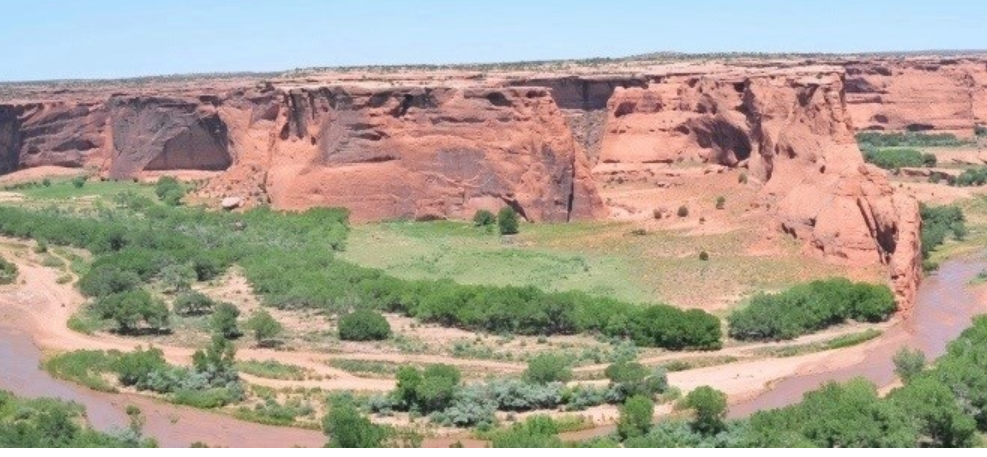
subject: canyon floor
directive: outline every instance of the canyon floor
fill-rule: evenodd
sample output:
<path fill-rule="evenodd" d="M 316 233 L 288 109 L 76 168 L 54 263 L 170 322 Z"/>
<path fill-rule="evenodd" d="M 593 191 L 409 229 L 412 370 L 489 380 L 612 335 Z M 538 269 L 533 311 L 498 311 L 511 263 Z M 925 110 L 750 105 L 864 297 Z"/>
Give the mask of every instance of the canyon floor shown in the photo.
<path fill-rule="evenodd" d="M 844 275 L 860 281 L 882 282 L 884 273 L 879 267 L 844 267 L 801 253 L 801 244 L 765 226 L 754 191 L 746 186 L 739 170 L 701 164 L 677 163 L 636 167 L 632 174 L 614 172 L 619 165 L 601 164 L 592 169 L 611 212 L 607 220 L 594 222 L 522 224 L 519 235 L 504 237 L 466 222 L 397 220 L 353 225 L 342 259 L 407 279 L 449 278 L 466 284 L 529 285 L 548 290 L 578 290 L 639 303 L 662 302 L 685 308 L 702 308 L 724 317 L 755 292 L 774 291 L 808 280 Z M 786 342 L 748 343 L 728 340 L 722 350 L 695 352 L 631 349 L 603 338 L 584 336 L 541 337 L 487 334 L 421 323 L 402 316 L 387 315 L 395 336 L 385 341 L 372 343 L 342 342 L 336 336 L 336 321 L 320 312 L 270 310 L 286 328 L 278 348 L 259 348 L 245 337 L 236 344 L 239 361 L 276 360 L 302 373 L 288 380 L 243 374 L 250 388 L 245 402 L 218 410 L 234 416 L 238 408 L 256 406 L 272 396 L 280 402 L 296 401 L 312 405 L 313 412 L 293 425 L 304 428 L 318 427 L 324 397 L 339 390 L 366 394 L 391 390 L 398 366 L 442 363 L 459 367 L 468 381 L 522 373 L 533 354 L 557 352 L 572 360 L 577 383 L 606 383 L 603 370 L 617 353 L 629 350 L 645 366 L 666 366 L 672 386 L 684 392 L 708 384 L 727 393 L 732 404 L 742 404 L 787 379 L 859 364 L 875 351 L 906 341 L 906 326 L 899 318 L 882 324 L 848 324 Z M 0 318 L 20 324 L 48 356 L 77 349 L 130 350 L 139 345 L 159 347 L 171 363 L 189 364 L 193 351 L 209 341 L 208 321 L 205 317 L 175 318 L 170 335 L 120 336 L 97 324 L 88 334 L 70 328 L 69 321 L 86 303 L 74 286 L 90 255 L 84 251 L 60 247 L 43 254 L 35 253 L 33 242 L 8 238 L 0 240 L 0 253 L 20 268 L 20 282 L 0 289 Z M 97 208 L 112 205 L 112 197 L 123 190 L 153 197 L 153 186 L 138 183 L 91 180 L 79 189 L 68 180 L 79 171 L 48 167 L 14 173 L 0 178 L 0 204 L 33 207 Z M 962 241 L 949 241 L 932 255 L 938 261 L 979 255 L 987 241 L 987 188 L 931 184 L 924 175 L 890 173 L 891 184 L 929 204 L 957 203 L 964 209 L 970 234 Z M 236 266 L 225 274 L 194 288 L 215 299 L 235 304 L 245 316 L 261 304 Z M 922 149 L 938 156 L 938 168 L 948 173 L 982 163 L 983 142 L 973 146 Z M 417 429 L 432 437 L 468 438 L 462 431 L 434 426 L 400 412 L 392 417 L 374 417 L 379 422 Z M 618 416 L 615 406 L 599 406 L 580 412 L 550 412 L 558 416 L 584 416 L 587 429 L 608 430 Z M 860 336 L 859 344 L 828 350 L 827 342 Z M 987 308 L 983 284 L 970 283 L 981 311 Z M 676 413 L 668 402 L 656 410 L 658 417 Z M 527 414 L 499 414 L 507 423 L 524 418 Z M 47 176 L 51 185 L 22 188 Z M 719 196 L 726 198 L 720 209 L 716 203 Z"/>

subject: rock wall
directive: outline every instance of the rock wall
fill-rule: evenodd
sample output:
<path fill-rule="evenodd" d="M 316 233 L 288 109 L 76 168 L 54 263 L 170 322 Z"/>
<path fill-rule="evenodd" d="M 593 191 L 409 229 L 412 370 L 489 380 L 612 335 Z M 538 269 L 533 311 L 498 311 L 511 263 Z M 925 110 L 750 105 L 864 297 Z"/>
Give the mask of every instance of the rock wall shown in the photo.
<path fill-rule="evenodd" d="M 531 221 L 563 221 L 604 217 L 604 208 L 589 174 L 584 153 L 574 140 L 549 92 L 543 88 L 419 88 L 375 90 L 336 87 L 278 91 L 256 109 L 224 112 L 225 118 L 237 118 L 232 137 L 262 138 L 271 128 L 275 134 L 268 148 L 235 154 L 242 158 L 211 190 L 237 189 L 236 180 L 249 177 L 255 169 L 265 169 L 264 191 L 276 207 L 346 206 L 356 220 L 468 218 L 478 209 L 496 210 L 507 204 Z"/>
<path fill-rule="evenodd" d="M 866 265 L 880 262 L 890 266 L 894 289 L 905 307 L 912 302 L 920 277 L 918 206 L 914 200 L 895 193 L 882 171 L 865 164 L 855 142 L 844 95 L 844 74 L 839 68 L 814 68 L 797 72 L 789 71 L 684 75 L 670 77 L 658 76 L 649 87 L 618 90 L 611 99 L 601 154 L 602 163 L 643 163 L 693 161 L 749 168 L 750 178 L 761 184 L 760 197 L 774 216 L 778 229 L 804 242 L 807 250 L 841 263 Z"/>
<path fill-rule="evenodd" d="M 920 59 L 846 63 L 847 80 L 846 89 L 850 114 L 858 130 L 897 131 L 932 131 L 954 133 L 961 137 L 973 136 L 975 125 L 987 125 L 987 61 L 976 59 Z"/>

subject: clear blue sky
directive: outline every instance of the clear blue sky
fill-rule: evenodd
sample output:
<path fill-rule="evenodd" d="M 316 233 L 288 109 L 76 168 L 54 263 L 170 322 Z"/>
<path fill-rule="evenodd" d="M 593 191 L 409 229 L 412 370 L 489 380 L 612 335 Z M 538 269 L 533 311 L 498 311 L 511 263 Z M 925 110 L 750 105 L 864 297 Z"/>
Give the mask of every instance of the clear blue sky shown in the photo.
<path fill-rule="evenodd" d="M 301 67 L 375 64 L 484 62 L 620 56 L 657 51 L 706 52 L 720 51 L 803 52 L 841 52 L 987 48 L 987 2 L 948 0 L 914 2 L 906 0 L 744 1 L 688 0 L 659 1 L 603 0 L 538 1 L 430 0 L 266 0 L 100 0 L 80 1 L 35 0 L 6 3 L 0 10 L 0 81 L 63 78 L 102 78 L 197 72 L 286 70 Z"/>

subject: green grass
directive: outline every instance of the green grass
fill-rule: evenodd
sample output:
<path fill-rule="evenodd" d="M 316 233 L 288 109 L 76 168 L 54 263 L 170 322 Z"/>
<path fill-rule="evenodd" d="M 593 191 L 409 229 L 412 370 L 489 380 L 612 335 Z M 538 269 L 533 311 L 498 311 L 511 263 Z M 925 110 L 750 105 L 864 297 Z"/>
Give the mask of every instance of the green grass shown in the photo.
<path fill-rule="evenodd" d="M 90 335 L 100 330 L 103 330 L 109 327 L 107 321 L 100 319 L 85 309 L 81 309 L 68 318 L 67 324 L 68 328 L 72 330 L 83 334 Z"/>
<path fill-rule="evenodd" d="M 882 335 L 882 331 L 877 329 L 868 329 L 863 331 L 841 335 L 825 341 L 812 343 L 790 345 L 759 349 L 754 352 L 758 355 L 783 358 L 797 356 L 834 349 L 839 349 L 858 345 Z"/>
<path fill-rule="evenodd" d="M 730 356 L 715 356 L 713 357 L 701 357 L 673 360 L 659 364 L 658 366 L 664 369 L 668 372 L 672 372 L 683 371 L 714 366 L 727 364 L 740 360 L 736 357 Z"/>
<path fill-rule="evenodd" d="M 26 199 L 41 200 L 66 200 L 74 198 L 110 198 L 120 192 L 129 190 L 156 200 L 154 193 L 154 187 L 150 185 L 139 185 L 129 181 L 89 181 L 81 188 L 77 188 L 67 179 L 61 180 L 52 180 L 50 187 L 38 186 L 30 186 L 15 190 L 22 193 Z"/>
<path fill-rule="evenodd" d="M 491 285 L 533 285 L 548 291 L 576 290 L 638 303 L 665 302 L 685 306 L 706 305 L 715 297 L 731 303 L 735 296 L 765 289 L 780 289 L 810 278 L 840 275 L 839 268 L 798 256 L 798 246 L 793 242 L 786 253 L 753 258 L 743 249 L 749 233 L 740 230 L 724 234 L 691 236 L 675 231 L 655 231 L 643 236 L 630 235 L 633 225 L 615 222 L 580 222 L 564 224 L 523 224 L 514 244 L 505 244 L 498 235 L 464 222 L 441 221 L 429 222 L 402 221 L 357 225 L 352 228 L 343 258 L 364 266 L 379 268 L 392 275 L 406 279 L 431 279 L 448 278 L 461 283 Z M 699 261 L 698 253 L 705 250 L 711 254 L 710 262 Z"/>
<path fill-rule="evenodd" d="M 304 380 L 308 378 L 310 371 L 300 366 L 282 363 L 272 359 L 261 361 L 255 360 L 237 361 L 236 368 L 243 373 L 263 378 L 283 380 Z"/>
<path fill-rule="evenodd" d="M 63 260 L 55 256 L 51 255 L 45 255 L 42 260 L 41 265 L 45 267 L 52 268 L 57 268 L 62 269 L 65 265 Z"/>
<path fill-rule="evenodd" d="M 83 385 L 93 390 L 104 392 L 117 392 L 116 388 L 106 380 L 105 376 L 112 371 L 112 365 L 115 359 L 115 355 L 106 351 L 92 350 L 80 350 L 57 355 L 46 360 L 43 365 L 45 370 L 55 378 L 72 382 Z"/>
<path fill-rule="evenodd" d="M 397 363 L 382 361 L 355 360 L 347 359 L 334 359 L 329 361 L 329 365 L 333 367 L 350 373 L 358 376 L 378 378 L 388 378 L 394 376 L 402 365 Z"/>

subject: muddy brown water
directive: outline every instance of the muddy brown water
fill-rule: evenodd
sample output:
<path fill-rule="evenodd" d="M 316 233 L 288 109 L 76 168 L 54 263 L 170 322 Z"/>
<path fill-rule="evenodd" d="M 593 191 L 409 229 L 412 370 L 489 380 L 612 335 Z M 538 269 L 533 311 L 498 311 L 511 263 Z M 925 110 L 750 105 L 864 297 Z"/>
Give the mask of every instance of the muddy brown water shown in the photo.
<path fill-rule="evenodd" d="M 26 397 L 53 397 L 76 402 L 86 407 L 88 420 L 98 429 L 108 431 L 127 427 L 128 419 L 124 412 L 127 405 L 134 405 L 140 408 L 145 417 L 145 434 L 156 438 L 160 445 L 167 447 L 184 447 L 198 441 L 214 446 L 239 447 L 319 447 L 326 442 L 321 432 L 287 427 L 275 427 L 240 421 L 228 416 L 164 403 L 143 396 L 95 392 L 74 384 L 54 379 L 38 367 L 43 356 L 30 337 L 9 322 L 0 322 L 0 387 Z M 827 381 L 843 381 L 861 376 L 879 385 L 887 385 L 894 380 L 893 356 L 901 347 L 908 346 L 921 349 L 930 360 L 943 354 L 947 344 L 969 326 L 972 317 L 982 312 L 982 308 L 966 286 L 987 264 L 980 260 L 954 260 L 943 263 L 939 271 L 922 282 L 911 317 L 868 344 L 865 355 L 858 363 L 835 369 L 821 369 L 816 372 L 789 377 L 774 384 L 771 389 L 749 400 L 731 405 L 730 417 L 745 417 L 759 410 L 783 407 L 800 401 L 804 393 L 818 388 Z M 596 437 L 610 433 L 614 426 L 605 426 L 566 435 L 567 439 Z"/>

